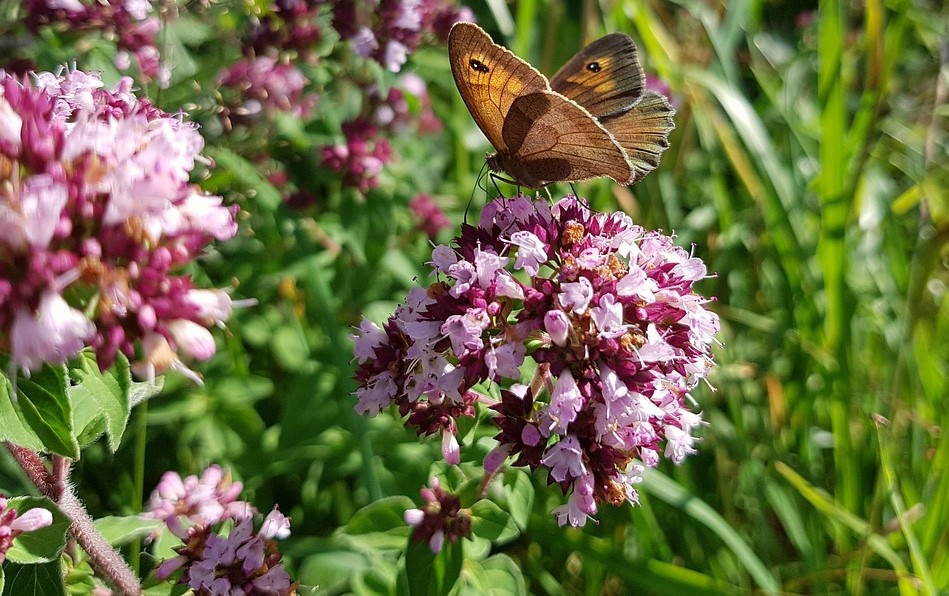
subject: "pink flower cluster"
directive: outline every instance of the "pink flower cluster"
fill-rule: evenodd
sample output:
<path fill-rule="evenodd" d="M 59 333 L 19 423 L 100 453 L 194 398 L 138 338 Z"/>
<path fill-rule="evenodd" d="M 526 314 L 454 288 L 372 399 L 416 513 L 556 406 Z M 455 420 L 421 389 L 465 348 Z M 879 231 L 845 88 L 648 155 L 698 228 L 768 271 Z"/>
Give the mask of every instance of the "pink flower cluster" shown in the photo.
<path fill-rule="evenodd" d="M 181 362 L 178 353 L 205 360 L 215 352 L 215 343 L 208 327 L 228 319 L 233 303 L 225 291 L 196 289 L 189 277 L 173 273 L 195 259 L 212 239 L 225 240 L 236 234 L 235 209 L 223 206 L 221 197 L 207 195 L 188 181 L 204 142 L 194 127 L 136 97 L 127 78 L 108 91 L 97 75 L 72 70 L 62 75 L 41 72 L 22 82 L 9 75 L 0 76 L 0 348 L 11 352 L 13 363 L 30 372 L 46 362 L 62 363 L 87 345 L 95 350 L 100 368 L 109 367 L 119 351 L 135 361 L 135 371 L 146 378 L 171 368 L 201 380 Z"/>
<path fill-rule="evenodd" d="M 431 196 L 425 193 L 420 193 L 413 198 L 409 203 L 409 207 L 412 214 L 416 221 L 416 226 L 429 237 L 429 239 L 434 240 L 442 230 L 451 227 L 451 222 L 439 206 Z"/>
<path fill-rule="evenodd" d="M 220 523 L 227 519 L 243 519 L 251 516 L 254 510 L 251 504 L 236 500 L 243 488 L 242 482 L 233 482 L 218 465 L 211 465 L 200 476 L 190 475 L 183 479 L 174 471 L 165 472 L 151 496 L 145 508 L 145 517 L 165 521 L 170 531 L 183 540 L 187 540 L 192 527 L 206 527 Z"/>
<path fill-rule="evenodd" d="M 251 55 L 295 54 L 298 58 L 308 62 L 314 60 L 313 48 L 322 37 L 322 31 L 317 22 L 326 0 L 273 0 L 262 12 L 263 14 L 252 29 L 245 52 Z"/>
<path fill-rule="evenodd" d="M 211 466 L 199 477 L 192 475 L 182 479 L 176 472 L 166 472 L 151 496 L 144 517 L 163 520 L 169 529 L 185 543 L 175 549 L 176 556 L 163 562 L 156 570 L 156 576 L 163 580 L 183 569 L 179 582 L 193 589 L 196 594 L 263 594 L 283 596 L 293 593 L 293 585 L 282 563 L 282 556 L 274 540 L 286 538 L 290 533 L 290 520 L 275 507 L 266 517 L 257 532 L 253 531 L 253 520 L 258 512 L 251 503 L 237 500 L 243 484 L 231 480 L 218 466 Z M 234 523 L 227 536 L 220 535 L 214 530 L 227 520 Z"/>
<path fill-rule="evenodd" d="M 431 31 L 443 42 L 447 39 L 447 33 L 455 22 L 474 19 L 470 9 L 457 7 L 443 0 L 379 0 L 361 3 L 354 0 L 333 0 L 333 26 L 343 39 L 350 40 L 357 54 L 365 58 L 371 58 L 392 72 L 399 72 L 409 56 L 420 43 L 424 32 Z"/>
<path fill-rule="evenodd" d="M 40 507 L 35 507 L 18 516 L 16 509 L 8 508 L 8 501 L 4 495 L 0 495 L 0 564 L 4 563 L 8 551 L 17 537 L 23 533 L 37 530 L 51 525 L 53 520 L 51 511 Z"/>
<path fill-rule="evenodd" d="M 372 107 L 374 123 L 387 132 L 403 134 L 429 134 L 441 131 L 443 126 L 432 108 L 430 96 L 424 79 L 413 73 L 406 73 L 399 76 L 384 98 L 374 92 L 369 95 L 369 103 Z M 418 110 L 414 113 L 410 106 L 410 96 L 418 104 Z"/>
<path fill-rule="evenodd" d="M 316 95 L 303 93 L 308 80 L 294 64 L 282 63 L 271 57 L 263 56 L 239 60 L 223 70 L 219 77 L 220 85 L 234 89 L 239 92 L 242 102 L 239 108 L 230 110 L 230 115 L 242 118 L 254 118 L 260 115 L 279 111 L 288 112 L 299 118 L 307 118 L 316 103 Z"/>
<path fill-rule="evenodd" d="M 418 542 L 428 542 L 432 551 L 436 553 L 440 552 L 446 539 L 453 543 L 463 537 L 471 537 L 471 516 L 469 512 L 461 508 L 461 502 L 459 497 L 442 489 L 437 478 L 433 476 L 431 486 L 421 489 L 421 495 L 425 502 L 421 508 L 410 509 L 405 512 L 404 519 L 407 524 L 414 528 L 412 539 Z"/>
<path fill-rule="evenodd" d="M 143 78 L 157 80 L 164 88 L 170 81 L 170 71 L 167 66 L 161 63 L 159 51 L 156 44 L 156 36 L 160 27 L 160 22 L 149 0 L 101 0 L 86 2 L 79 0 L 28 0 L 24 3 L 27 10 L 26 24 L 34 32 L 45 26 L 67 28 L 72 31 L 95 32 L 114 38 L 119 49 L 116 66 L 121 70 L 126 70 L 131 64 L 133 56 Z"/>
<path fill-rule="evenodd" d="M 343 174 L 342 182 L 346 186 L 355 188 L 364 193 L 378 185 L 383 166 L 393 160 L 393 152 L 388 139 L 378 137 L 378 129 L 365 118 L 360 118 L 343 124 L 342 128 L 347 143 L 322 148 L 323 163 L 331 170 Z"/>
<path fill-rule="evenodd" d="M 571 195 L 552 206 L 520 195 L 513 199 L 498 198 L 485 208 L 478 227 L 466 225 L 452 247 L 436 246 L 431 263 L 439 281 L 413 291 L 382 328 L 365 319 L 355 340 L 358 412 L 373 416 L 393 402 L 419 434 L 441 434 L 444 457 L 450 464 L 459 462 L 456 418 L 475 415 L 475 403 L 487 404 L 494 411 L 498 445 L 484 460 L 486 472 L 493 475 L 510 456 L 516 465 L 547 469 L 548 482 L 558 484 L 570 500 L 554 511 L 561 524 L 583 525 L 601 503 L 638 502 L 635 486 L 644 467 L 656 467 L 662 454 L 676 463 L 695 450 L 693 432 L 703 421 L 689 409 L 689 391 L 707 375 L 712 364 L 709 349 L 719 328 L 718 318 L 691 286 L 707 275 L 704 263 L 673 244 L 673 238 L 638 227 L 624 214 L 597 214 Z M 533 380 L 521 385 L 521 370 L 529 354 L 537 366 Z M 501 390 L 499 401 L 483 392 L 493 384 Z"/>

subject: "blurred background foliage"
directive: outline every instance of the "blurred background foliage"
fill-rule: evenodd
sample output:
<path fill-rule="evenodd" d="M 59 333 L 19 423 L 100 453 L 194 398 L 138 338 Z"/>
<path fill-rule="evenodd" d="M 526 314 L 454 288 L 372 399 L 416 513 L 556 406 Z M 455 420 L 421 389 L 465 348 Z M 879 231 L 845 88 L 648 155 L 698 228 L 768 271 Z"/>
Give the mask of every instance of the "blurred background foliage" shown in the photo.
<path fill-rule="evenodd" d="M 513 524 L 464 545 L 464 574 L 455 591 L 548 594 L 939 593 L 949 589 L 949 418 L 947 265 L 949 152 L 949 8 L 943 2 L 895 0 L 852 3 L 637 1 L 490 0 L 469 3 L 481 26 L 548 76 L 587 42 L 607 32 L 624 31 L 637 41 L 646 71 L 668 85 L 677 123 L 660 168 L 629 189 L 600 180 L 576 186 L 597 210 L 625 210 L 641 225 L 673 232 L 718 274 L 699 285 L 723 320 L 712 385 L 694 392 L 708 425 L 697 455 L 646 477 L 640 507 L 602 508 L 597 525 L 561 530 L 549 512 L 563 497 L 542 478 L 511 470 L 491 494 Z M 92 448 L 77 464 L 78 490 L 95 515 L 135 513 L 164 470 L 196 473 L 212 462 L 230 467 L 261 511 L 276 503 L 294 522 L 285 550 L 298 580 L 330 593 L 386 594 L 399 592 L 408 532 L 400 517 L 434 473 L 454 487 L 477 475 L 490 431 L 473 428 L 463 443 L 461 467 L 446 471 L 437 441 L 420 441 L 390 412 L 369 421 L 354 414 L 350 332 L 362 314 L 382 322 L 409 288 L 426 278 L 430 241 L 407 205 L 419 193 L 428 193 L 454 224 L 476 216 L 486 194 L 474 186 L 487 146 L 453 87 L 444 44 L 418 48 L 401 70 L 424 78 L 440 130 L 423 134 L 415 127 L 387 133 L 394 158 L 364 193 L 326 166 L 320 149 L 345 141 L 340 124 L 375 109 L 369 89 L 386 90 L 398 80 L 378 64 L 359 60 L 333 30 L 327 10 L 320 14 L 322 34 L 299 65 L 318 101 L 308 117 L 279 112 L 243 119 L 216 78 L 220 69 L 240 58 L 241 36 L 269 9 L 267 0 L 156 6 L 165 13 L 159 46 L 172 67 L 169 86 L 143 85 L 157 104 L 200 122 L 215 165 L 202 184 L 241 206 L 241 234 L 205 258 L 196 277 L 259 303 L 236 312 L 219 338 L 219 354 L 203 368 L 203 388 L 169 377 L 164 395 L 133 412 L 132 430 L 118 454 Z M 49 29 L 28 35 L 18 24 L 22 5 L 1 2 L 8 61 L 27 59 L 39 70 L 65 63 L 102 70 L 107 81 L 118 80 L 110 40 Z M 406 95 L 413 116 L 424 110 L 419 96 Z M 454 233 L 449 228 L 432 238 L 443 243 Z"/>

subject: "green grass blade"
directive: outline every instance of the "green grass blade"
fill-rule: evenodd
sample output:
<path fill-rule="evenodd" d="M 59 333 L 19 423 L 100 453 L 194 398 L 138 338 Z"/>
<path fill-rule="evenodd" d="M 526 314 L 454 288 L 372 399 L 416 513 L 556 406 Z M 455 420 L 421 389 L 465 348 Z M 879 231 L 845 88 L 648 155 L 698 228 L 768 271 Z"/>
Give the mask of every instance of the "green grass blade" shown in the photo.
<path fill-rule="evenodd" d="M 671 505 L 680 509 L 715 533 L 732 552 L 763 592 L 771 594 L 780 593 L 780 583 L 732 526 L 704 501 L 686 492 L 682 487 L 660 472 L 653 470 L 647 470 L 643 475 L 643 488 L 651 494 Z"/>

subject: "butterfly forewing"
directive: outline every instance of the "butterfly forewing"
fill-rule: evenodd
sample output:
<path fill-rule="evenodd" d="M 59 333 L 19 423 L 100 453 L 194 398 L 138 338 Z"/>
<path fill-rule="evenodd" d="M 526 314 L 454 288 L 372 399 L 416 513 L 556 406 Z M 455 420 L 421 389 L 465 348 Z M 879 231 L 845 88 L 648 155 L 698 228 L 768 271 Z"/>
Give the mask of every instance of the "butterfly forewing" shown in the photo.
<path fill-rule="evenodd" d="M 612 137 L 584 108 L 556 93 L 545 91 L 520 96 L 513 103 L 503 126 L 502 135 L 509 152 L 507 168 L 509 174 L 533 187 L 561 181 L 577 181 L 606 176 L 626 185 L 631 181 L 633 172 L 624 152 Z"/>
<path fill-rule="evenodd" d="M 448 43 L 450 60 L 453 77 L 466 106 L 485 135 L 498 151 L 506 151 L 502 135 L 504 122 L 512 104 L 518 97 L 532 92 L 550 89 L 547 79 L 535 69 L 506 49 L 493 43 L 490 37 L 477 25 L 462 22 L 455 25 L 450 32 Z"/>
<path fill-rule="evenodd" d="M 661 155 L 669 145 L 668 136 L 674 127 L 672 116 L 674 111 L 664 96 L 648 91 L 633 108 L 621 114 L 601 120 L 601 124 L 611 132 L 618 143 L 624 148 L 634 171 L 632 182 L 638 180 L 658 166 Z"/>
<path fill-rule="evenodd" d="M 644 74 L 639 61 L 635 44 L 629 36 L 621 33 L 613 33 L 594 41 L 580 51 L 551 78 L 550 85 L 552 89 L 586 108 L 595 117 L 600 119 L 627 111 L 642 97 L 644 89 Z"/>

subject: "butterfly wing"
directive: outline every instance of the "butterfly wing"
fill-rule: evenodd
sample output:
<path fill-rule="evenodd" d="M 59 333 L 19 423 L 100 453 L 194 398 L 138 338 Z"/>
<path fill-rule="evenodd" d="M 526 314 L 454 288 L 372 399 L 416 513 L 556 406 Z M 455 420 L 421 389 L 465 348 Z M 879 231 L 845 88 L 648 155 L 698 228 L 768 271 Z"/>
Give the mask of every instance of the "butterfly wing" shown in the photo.
<path fill-rule="evenodd" d="M 621 33 L 612 33 L 589 44 L 557 71 L 550 81 L 552 89 L 586 108 L 594 117 L 601 119 L 627 111 L 643 97 L 645 76 L 638 57 L 636 45 L 630 37 Z"/>
<path fill-rule="evenodd" d="M 502 133 L 505 118 L 516 99 L 525 94 L 549 89 L 549 83 L 546 78 L 529 64 L 506 49 L 494 43 L 489 35 L 474 23 L 460 22 L 453 26 L 449 34 L 448 47 L 452 74 L 461 95 L 469 111 L 487 138 L 500 153 L 506 151 Z"/>
<path fill-rule="evenodd" d="M 607 176 L 622 184 L 631 184 L 633 172 L 625 153 L 613 137 L 587 110 L 559 94 L 551 91 L 541 91 L 520 96 L 512 104 L 502 127 L 502 139 L 508 150 L 503 169 L 524 185 L 535 188 L 554 182 L 583 180 Z"/>
<path fill-rule="evenodd" d="M 610 132 L 625 151 L 633 168 L 633 178 L 630 183 L 637 181 L 658 166 L 661 155 L 669 145 L 668 136 L 674 127 L 673 116 L 675 112 L 665 97 L 655 92 L 647 92 L 636 105 L 627 111 L 614 116 L 601 119 L 600 123 Z"/>

